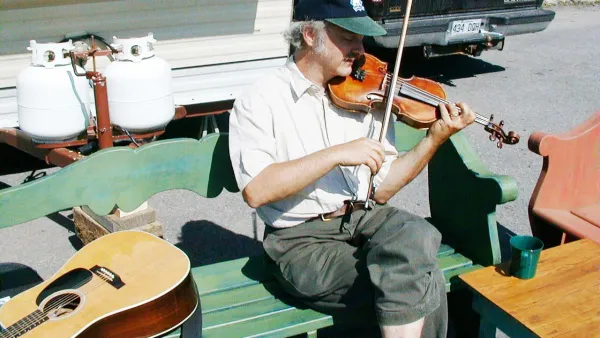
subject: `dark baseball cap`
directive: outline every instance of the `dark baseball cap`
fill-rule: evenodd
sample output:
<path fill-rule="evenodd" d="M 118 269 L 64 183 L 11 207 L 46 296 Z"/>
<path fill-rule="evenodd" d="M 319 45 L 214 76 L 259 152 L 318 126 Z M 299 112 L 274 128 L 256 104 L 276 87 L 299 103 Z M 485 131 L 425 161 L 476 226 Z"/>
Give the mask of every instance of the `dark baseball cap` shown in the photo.
<path fill-rule="evenodd" d="M 361 0 L 300 0 L 294 10 L 294 21 L 304 21 L 315 20 L 320 21 L 324 20 L 357 34 L 368 36 L 374 36 L 385 35 L 386 31 L 382 27 L 369 17 Z"/>

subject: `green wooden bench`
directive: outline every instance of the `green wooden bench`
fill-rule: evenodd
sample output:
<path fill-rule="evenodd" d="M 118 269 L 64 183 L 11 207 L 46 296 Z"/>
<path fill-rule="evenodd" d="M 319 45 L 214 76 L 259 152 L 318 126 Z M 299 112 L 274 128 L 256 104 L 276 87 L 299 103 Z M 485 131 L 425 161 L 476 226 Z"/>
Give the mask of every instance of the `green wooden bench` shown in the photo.
<path fill-rule="evenodd" d="M 117 204 L 123 211 L 131 211 L 156 193 L 172 189 L 187 189 L 207 198 L 217 197 L 224 189 L 233 192 L 238 192 L 228 156 L 228 138 L 226 133 L 208 135 L 201 139 L 173 139 L 154 142 L 134 150 L 126 147 L 114 148 L 99 151 L 48 176 L 25 184 L 0 190 L 0 228 L 23 223 L 68 208 L 86 205 L 98 215 L 107 215 Z M 517 196 L 516 182 L 511 177 L 496 175 L 486 169 L 463 135 L 459 133 L 451 138 L 437 153 L 428 167 L 429 197 L 431 212 L 430 220 L 443 234 L 443 244 L 438 254 L 446 278 L 446 291 L 452 293 L 462 288 L 456 275 L 500 262 L 500 249 L 495 212 L 496 206 L 514 200 Z M 247 257 L 193 268 L 193 274 L 201 298 L 203 335 L 207 337 L 274 337 L 304 334 L 315 337 L 318 329 L 333 326 L 333 317 L 303 307 L 284 295 L 264 269 L 262 257 Z M 401 151 L 409 149 L 423 137 L 424 132 L 396 123 L 397 147 Z M 179 337 L 179 329 L 166 335 L 166 337 Z M 88 179 L 93 171 L 94 180 Z"/>

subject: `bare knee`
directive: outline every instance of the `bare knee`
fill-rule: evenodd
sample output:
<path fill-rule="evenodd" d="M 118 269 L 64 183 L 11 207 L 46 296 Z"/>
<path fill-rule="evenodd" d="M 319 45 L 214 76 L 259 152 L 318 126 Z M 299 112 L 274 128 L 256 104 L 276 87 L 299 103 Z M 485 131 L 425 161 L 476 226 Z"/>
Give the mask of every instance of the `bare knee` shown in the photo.
<path fill-rule="evenodd" d="M 381 333 L 383 338 L 417 338 L 421 337 L 421 335 L 424 323 L 424 317 L 414 322 L 402 325 L 386 326 L 380 326 Z"/>

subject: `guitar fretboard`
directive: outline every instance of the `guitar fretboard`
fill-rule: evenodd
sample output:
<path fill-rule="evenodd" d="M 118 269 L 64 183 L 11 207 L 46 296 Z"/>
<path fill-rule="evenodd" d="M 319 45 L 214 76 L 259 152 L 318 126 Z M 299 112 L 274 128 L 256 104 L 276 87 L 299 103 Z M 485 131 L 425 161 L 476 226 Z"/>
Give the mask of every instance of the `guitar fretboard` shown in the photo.
<path fill-rule="evenodd" d="M 5 331 L 0 332 L 0 338 L 14 338 L 19 337 L 29 331 L 41 324 L 49 319 L 47 315 L 40 310 L 36 310 L 27 316 L 12 325 L 8 326 Z"/>

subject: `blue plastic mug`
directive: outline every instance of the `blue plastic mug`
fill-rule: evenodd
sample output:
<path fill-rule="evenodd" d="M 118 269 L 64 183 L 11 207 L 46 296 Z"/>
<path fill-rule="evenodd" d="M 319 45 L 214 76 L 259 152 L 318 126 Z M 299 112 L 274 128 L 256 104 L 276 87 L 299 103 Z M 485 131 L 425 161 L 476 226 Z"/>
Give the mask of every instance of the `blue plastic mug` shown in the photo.
<path fill-rule="evenodd" d="M 522 235 L 524 236 L 515 236 L 510 239 L 511 251 L 510 273 L 511 275 L 521 279 L 530 279 L 535 276 L 540 255 L 544 245 L 542 241 L 535 237 Z"/>

